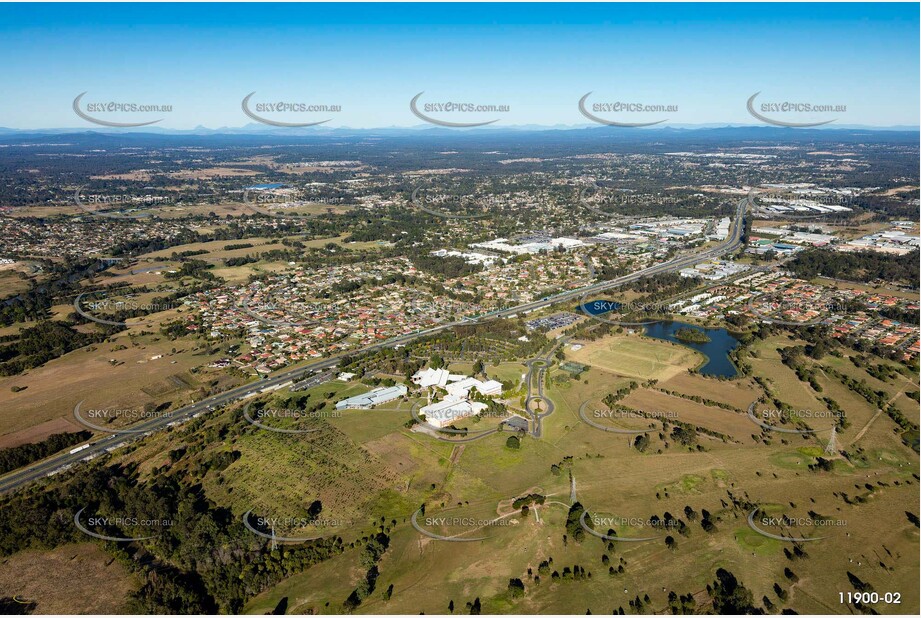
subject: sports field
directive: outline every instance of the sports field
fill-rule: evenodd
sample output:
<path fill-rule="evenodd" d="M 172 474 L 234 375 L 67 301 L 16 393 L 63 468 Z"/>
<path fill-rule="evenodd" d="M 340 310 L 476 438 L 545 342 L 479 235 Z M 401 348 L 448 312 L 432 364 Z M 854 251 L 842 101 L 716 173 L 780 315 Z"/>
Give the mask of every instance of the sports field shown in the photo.
<path fill-rule="evenodd" d="M 655 379 L 664 380 L 675 376 L 703 362 L 703 356 L 691 349 L 666 342 L 656 341 L 638 336 L 614 335 L 584 344 L 580 350 L 575 351 L 567 350 L 567 358 L 580 363 L 591 365 L 616 374 L 643 379 Z"/>

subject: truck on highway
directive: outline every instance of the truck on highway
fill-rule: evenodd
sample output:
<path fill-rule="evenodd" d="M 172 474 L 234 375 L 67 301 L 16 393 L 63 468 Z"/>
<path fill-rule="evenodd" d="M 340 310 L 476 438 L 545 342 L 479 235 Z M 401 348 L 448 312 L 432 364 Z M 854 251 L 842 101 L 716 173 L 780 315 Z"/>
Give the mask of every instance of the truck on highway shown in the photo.
<path fill-rule="evenodd" d="M 89 448 L 90 444 L 86 444 L 79 446 L 70 450 L 68 454 L 74 454 L 83 450 Z"/>

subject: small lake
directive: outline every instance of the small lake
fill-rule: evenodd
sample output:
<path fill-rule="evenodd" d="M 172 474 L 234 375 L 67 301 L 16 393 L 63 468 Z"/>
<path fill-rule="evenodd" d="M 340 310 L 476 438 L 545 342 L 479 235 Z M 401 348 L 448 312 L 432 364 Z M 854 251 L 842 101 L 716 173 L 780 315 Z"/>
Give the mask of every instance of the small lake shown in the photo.
<path fill-rule="evenodd" d="M 647 325 L 645 329 L 645 334 L 650 337 L 675 343 L 697 350 L 706 356 L 707 361 L 698 371 L 703 375 L 731 378 L 737 376 L 737 370 L 728 357 L 728 353 L 739 345 L 739 341 L 731 334 L 723 328 L 705 328 L 674 321 L 663 321 Z M 675 336 L 675 332 L 683 327 L 705 332 L 710 339 L 709 343 L 698 343 L 682 341 Z"/>
<path fill-rule="evenodd" d="M 283 183 L 268 183 L 266 184 L 259 184 L 248 187 L 245 188 L 248 190 L 267 190 L 285 188 L 288 186 Z"/>

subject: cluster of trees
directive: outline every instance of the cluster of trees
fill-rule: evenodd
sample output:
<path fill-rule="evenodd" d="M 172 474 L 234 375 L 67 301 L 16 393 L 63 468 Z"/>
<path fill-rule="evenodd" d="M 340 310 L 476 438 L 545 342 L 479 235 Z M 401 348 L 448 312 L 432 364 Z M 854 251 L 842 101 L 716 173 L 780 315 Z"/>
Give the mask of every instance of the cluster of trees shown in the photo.
<path fill-rule="evenodd" d="M 585 532 L 581 524 L 581 517 L 585 510 L 583 506 L 577 501 L 572 504 L 567 515 L 567 519 L 565 527 L 566 531 L 566 535 L 564 535 L 564 545 L 568 537 L 577 542 L 581 542 L 585 536 Z M 591 522 L 590 518 L 586 518 L 586 525 L 591 526 Z"/>
<path fill-rule="evenodd" d="M 248 255 L 244 256 L 227 258 L 224 261 L 224 265 L 232 267 L 241 266 L 259 261 L 259 258 Z"/>
<path fill-rule="evenodd" d="M 73 445 L 88 440 L 93 434 L 88 431 L 51 434 L 42 442 L 31 443 L 0 449 L 0 474 L 6 473 L 49 456 Z"/>
<path fill-rule="evenodd" d="M 8 555 L 28 548 L 47 549 L 68 543 L 89 540 L 73 525 L 74 514 L 81 509 L 98 516 L 124 516 L 163 522 L 155 527 L 111 523 L 95 528 L 98 532 L 115 536 L 150 536 L 154 538 L 127 544 L 106 544 L 105 548 L 138 574 L 145 583 L 132 597 L 129 613 L 153 614 L 239 612 L 248 599 L 284 578 L 344 551 L 341 538 L 333 537 L 272 551 L 264 542 L 246 529 L 241 520 L 228 509 L 214 505 L 205 494 L 203 488 L 164 474 L 154 474 L 150 480 L 141 480 L 135 466 L 104 466 L 97 464 L 81 468 L 79 475 L 66 473 L 56 482 L 35 492 L 0 497 L 0 555 Z"/>
<path fill-rule="evenodd" d="M 716 580 L 711 584 L 707 584 L 707 591 L 712 601 L 714 612 L 719 615 L 739 615 L 762 614 L 763 610 L 755 606 L 752 593 L 728 570 L 721 568 L 716 571 Z"/>
<path fill-rule="evenodd" d="M 692 593 L 688 593 L 683 595 L 677 595 L 674 591 L 670 591 L 668 595 L 668 602 L 669 612 L 674 615 L 691 615 L 696 613 L 696 601 Z"/>
<path fill-rule="evenodd" d="M 814 248 L 799 253 L 787 266 L 800 278 L 811 279 L 817 276 L 846 279 L 851 281 L 868 282 L 879 280 L 890 282 L 901 282 L 915 289 L 919 288 L 919 252 L 915 251 L 901 256 L 880 253 L 872 251 L 856 252 L 842 252 L 830 249 Z"/>
<path fill-rule="evenodd" d="M 423 253 L 410 256 L 412 263 L 418 270 L 438 276 L 445 279 L 452 279 L 465 276 L 479 272 L 483 270 L 483 265 L 469 264 L 464 258 L 457 256 L 448 256 L 440 257 L 431 255 L 428 253 Z"/>
<path fill-rule="evenodd" d="M 817 392 L 822 392 L 823 388 L 816 378 L 818 373 L 815 367 L 803 362 L 803 358 L 806 349 L 802 346 L 791 346 L 784 348 L 778 348 L 777 350 L 783 363 L 792 369 L 796 374 L 799 380 L 806 382 Z"/>
<path fill-rule="evenodd" d="M 57 321 L 42 321 L 35 326 L 23 329 L 16 341 L 8 345 L 0 347 L 0 375 L 6 376 L 17 375 L 25 371 L 39 366 L 78 348 L 103 341 L 107 335 L 100 333 L 84 333 L 74 330 L 70 325 Z"/>
<path fill-rule="evenodd" d="M 359 562 L 367 570 L 364 577 L 343 603 L 343 609 L 349 613 L 357 609 L 360 604 L 374 592 L 379 575 L 378 564 L 389 546 L 390 538 L 387 533 L 389 529 L 385 526 L 381 526 L 378 533 L 371 535 L 365 539 L 365 545 L 362 550 Z M 393 588 L 391 584 L 385 596 L 388 600 L 392 596 Z"/>
<path fill-rule="evenodd" d="M 164 272 L 164 278 L 170 280 L 176 280 L 188 277 L 213 282 L 219 282 L 223 281 L 208 270 L 213 269 L 213 264 L 200 260 L 190 259 L 182 262 L 178 270 L 174 272 Z"/>
<path fill-rule="evenodd" d="M 5 299 L 0 305 L 0 325 L 6 326 L 20 322 L 41 320 L 48 317 L 50 307 L 60 301 L 61 296 L 76 294 L 85 278 L 90 277 L 108 267 L 112 263 L 99 260 L 88 260 L 72 261 L 67 259 L 62 262 L 43 261 L 42 268 L 49 280 L 35 284 L 28 291 Z"/>
<path fill-rule="evenodd" d="M 522 515 L 527 516 L 531 504 L 541 505 L 544 504 L 546 499 L 544 495 L 533 493 L 515 499 L 512 504 L 513 508 L 522 510 Z"/>

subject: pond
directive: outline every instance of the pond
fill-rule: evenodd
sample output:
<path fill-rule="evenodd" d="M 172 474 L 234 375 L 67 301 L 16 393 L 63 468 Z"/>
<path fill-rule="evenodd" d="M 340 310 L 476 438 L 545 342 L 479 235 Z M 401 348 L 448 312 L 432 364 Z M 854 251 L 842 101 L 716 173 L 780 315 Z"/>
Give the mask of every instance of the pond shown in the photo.
<path fill-rule="evenodd" d="M 706 356 L 707 361 L 698 371 L 703 375 L 731 378 L 737 376 L 737 370 L 729 358 L 728 353 L 739 345 L 739 341 L 724 328 L 705 328 L 674 321 L 663 321 L 647 325 L 645 329 L 645 334 L 650 337 L 670 341 L 697 350 Z M 703 332 L 711 339 L 706 343 L 697 343 L 680 340 L 675 334 L 680 328 L 687 328 Z"/>

